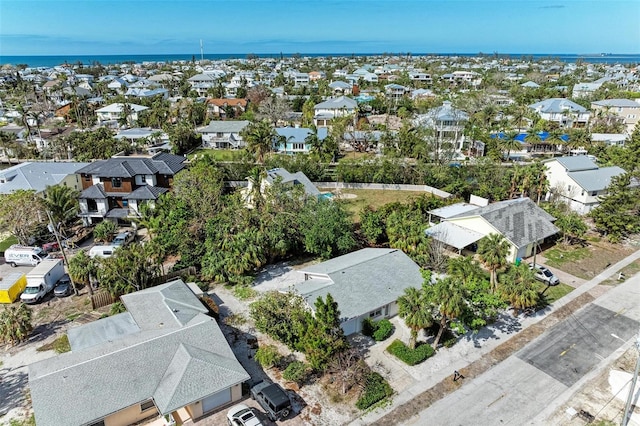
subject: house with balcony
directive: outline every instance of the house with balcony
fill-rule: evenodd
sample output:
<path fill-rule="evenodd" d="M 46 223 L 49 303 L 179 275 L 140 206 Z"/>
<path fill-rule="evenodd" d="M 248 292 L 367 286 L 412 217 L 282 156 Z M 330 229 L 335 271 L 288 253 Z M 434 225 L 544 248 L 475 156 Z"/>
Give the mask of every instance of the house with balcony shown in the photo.
<path fill-rule="evenodd" d="M 467 113 L 454 107 L 450 101 L 444 101 L 442 106 L 431 109 L 425 114 L 418 115 L 415 119 L 415 124 L 432 130 L 438 146 L 438 150 L 445 150 L 449 149 L 458 150 L 462 149 L 464 141 L 464 128 L 470 116 Z"/>
<path fill-rule="evenodd" d="M 221 83 L 220 75 L 215 73 L 203 73 L 195 75 L 188 79 L 188 81 L 191 86 L 192 90 L 196 91 L 199 96 L 206 96 L 209 89 L 212 89 Z"/>
<path fill-rule="evenodd" d="M 281 127 L 275 129 L 277 136 L 274 143 L 274 151 L 285 154 L 308 153 L 312 147 L 307 140 L 308 137 L 313 134 L 313 130 L 307 128 L 293 127 Z M 317 129 L 317 136 L 319 141 L 323 141 L 327 136 L 329 130 L 325 127 L 321 127 Z"/>
<path fill-rule="evenodd" d="M 605 100 L 595 101 L 591 103 L 591 108 L 597 116 L 598 113 L 606 115 L 610 114 L 617 120 L 624 124 L 625 128 L 627 134 L 631 134 L 640 120 L 640 102 L 628 99 L 607 99 Z"/>
<path fill-rule="evenodd" d="M 554 123 L 560 128 L 582 128 L 587 127 L 590 117 L 590 113 L 587 109 L 576 103 L 568 99 L 562 98 L 551 98 L 529 105 L 529 108 L 539 114 L 541 118 L 549 122 Z"/>
<path fill-rule="evenodd" d="M 573 210 L 580 214 L 587 214 L 600 204 L 601 197 L 607 195 L 607 189 L 613 178 L 626 173 L 623 169 L 617 166 L 605 167 L 600 167 L 589 157 L 585 155 L 568 156 L 551 159 L 544 162 L 546 168 L 545 175 L 548 182 L 550 191 L 547 195 L 547 199 L 554 198 L 566 203 Z"/>
<path fill-rule="evenodd" d="M 148 107 L 132 103 L 125 104 L 121 103 L 114 103 L 101 108 L 100 108 L 95 111 L 99 125 L 104 125 L 112 123 L 117 124 L 119 120 L 126 118 L 127 123 L 133 123 L 137 121 L 139 113 L 148 109 Z"/>
<path fill-rule="evenodd" d="M 206 415 L 220 410 L 242 399 L 242 385 L 251 378 L 235 356 L 216 320 L 209 315 L 209 311 L 196 294 L 198 287 L 177 280 L 121 296 L 127 311 L 68 329 L 67 334 L 71 350 L 29 365 L 28 377 L 30 394 L 36 421 L 39 426 L 82 425 L 100 426 L 157 425 L 189 425 Z"/>
<path fill-rule="evenodd" d="M 245 143 L 241 134 L 244 129 L 251 123 L 247 120 L 239 121 L 229 121 L 211 121 L 209 125 L 204 127 L 198 128 L 196 131 L 202 135 L 202 146 L 206 148 L 223 149 L 237 149 L 245 147 Z"/>
<path fill-rule="evenodd" d="M 406 95 L 411 92 L 410 88 L 398 84 L 392 83 L 384 86 L 386 96 L 389 100 L 394 101 L 398 101 Z"/>
<path fill-rule="evenodd" d="M 334 95 L 336 96 L 343 95 L 348 95 L 352 94 L 353 86 L 354 85 L 341 81 L 333 81 L 328 85 L 331 90 L 332 90 Z"/>
<path fill-rule="evenodd" d="M 357 112 L 357 101 L 354 100 L 345 96 L 341 96 L 336 98 L 331 98 L 314 106 L 314 124 L 318 127 L 329 127 L 332 120 L 338 117 L 355 116 Z"/>
<path fill-rule="evenodd" d="M 82 191 L 79 198 L 80 208 L 79 214 L 85 225 L 96 223 L 106 219 L 116 221 L 124 221 L 139 217 L 140 206 L 145 203 L 153 203 L 162 194 L 170 190 L 174 175 L 185 167 L 185 157 L 164 153 L 159 153 L 152 156 L 129 156 L 113 157 L 109 159 L 96 161 L 78 170 L 82 186 Z"/>
<path fill-rule="evenodd" d="M 241 98 L 210 98 L 206 100 L 207 110 L 207 116 L 223 119 L 227 119 L 241 116 L 246 111 L 248 103 L 247 99 Z"/>

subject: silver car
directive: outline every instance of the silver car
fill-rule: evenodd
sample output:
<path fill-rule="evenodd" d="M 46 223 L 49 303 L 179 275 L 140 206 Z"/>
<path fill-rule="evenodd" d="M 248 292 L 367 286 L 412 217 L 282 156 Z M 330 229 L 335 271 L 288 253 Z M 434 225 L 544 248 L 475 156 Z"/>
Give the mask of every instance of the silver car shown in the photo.
<path fill-rule="evenodd" d="M 550 286 L 559 285 L 560 281 L 547 267 L 537 264 L 530 263 L 529 266 L 534 273 L 535 278 L 540 281 L 545 283 Z"/>

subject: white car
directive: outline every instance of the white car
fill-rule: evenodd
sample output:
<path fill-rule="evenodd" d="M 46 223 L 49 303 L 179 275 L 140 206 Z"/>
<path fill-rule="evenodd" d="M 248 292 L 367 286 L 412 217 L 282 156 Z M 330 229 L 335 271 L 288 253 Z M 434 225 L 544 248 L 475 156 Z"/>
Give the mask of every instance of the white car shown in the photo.
<path fill-rule="evenodd" d="M 263 426 L 263 424 L 258 418 L 252 408 L 251 408 L 244 404 L 237 404 L 229 409 L 227 416 L 229 426 Z"/>

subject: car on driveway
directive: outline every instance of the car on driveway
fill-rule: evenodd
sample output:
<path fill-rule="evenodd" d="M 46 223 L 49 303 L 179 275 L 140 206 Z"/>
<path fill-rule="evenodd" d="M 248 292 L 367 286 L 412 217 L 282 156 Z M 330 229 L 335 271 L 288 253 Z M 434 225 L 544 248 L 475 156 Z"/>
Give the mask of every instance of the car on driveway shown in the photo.
<path fill-rule="evenodd" d="M 270 383 L 263 381 L 255 385 L 251 390 L 251 397 L 256 400 L 265 411 L 270 420 L 275 421 L 288 417 L 292 410 L 291 402 L 287 393 L 278 383 Z"/>
<path fill-rule="evenodd" d="M 73 293 L 73 289 L 69 275 L 65 273 L 58 281 L 54 289 L 54 296 L 59 297 L 65 297 L 70 295 Z"/>
<path fill-rule="evenodd" d="M 263 426 L 263 424 L 258 418 L 255 413 L 253 409 L 244 404 L 237 404 L 229 409 L 227 414 L 228 426 Z"/>
<path fill-rule="evenodd" d="M 538 264 L 530 263 L 529 267 L 534 273 L 535 278 L 540 281 L 545 283 L 550 286 L 554 286 L 559 284 L 560 280 L 546 267 Z"/>

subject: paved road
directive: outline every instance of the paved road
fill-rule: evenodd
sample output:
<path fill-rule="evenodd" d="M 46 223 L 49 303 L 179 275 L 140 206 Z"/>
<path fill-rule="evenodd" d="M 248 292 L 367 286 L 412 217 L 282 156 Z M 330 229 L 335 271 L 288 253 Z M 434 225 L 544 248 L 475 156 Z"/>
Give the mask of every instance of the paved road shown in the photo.
<path fill-rule="evenodd" d="M 591 372 L 607 365 L 607 358 L 635 339 L 640 326 L 640 273 L 626 281 L 548 330 L 521 350 L 493 368 L 432 405 L 405 423 L 419 425 L 500 425 L 547 424 L 538 416 L 551 406 L 555 406 L 568 399 L 581 384 L 582 379 Z"/>

